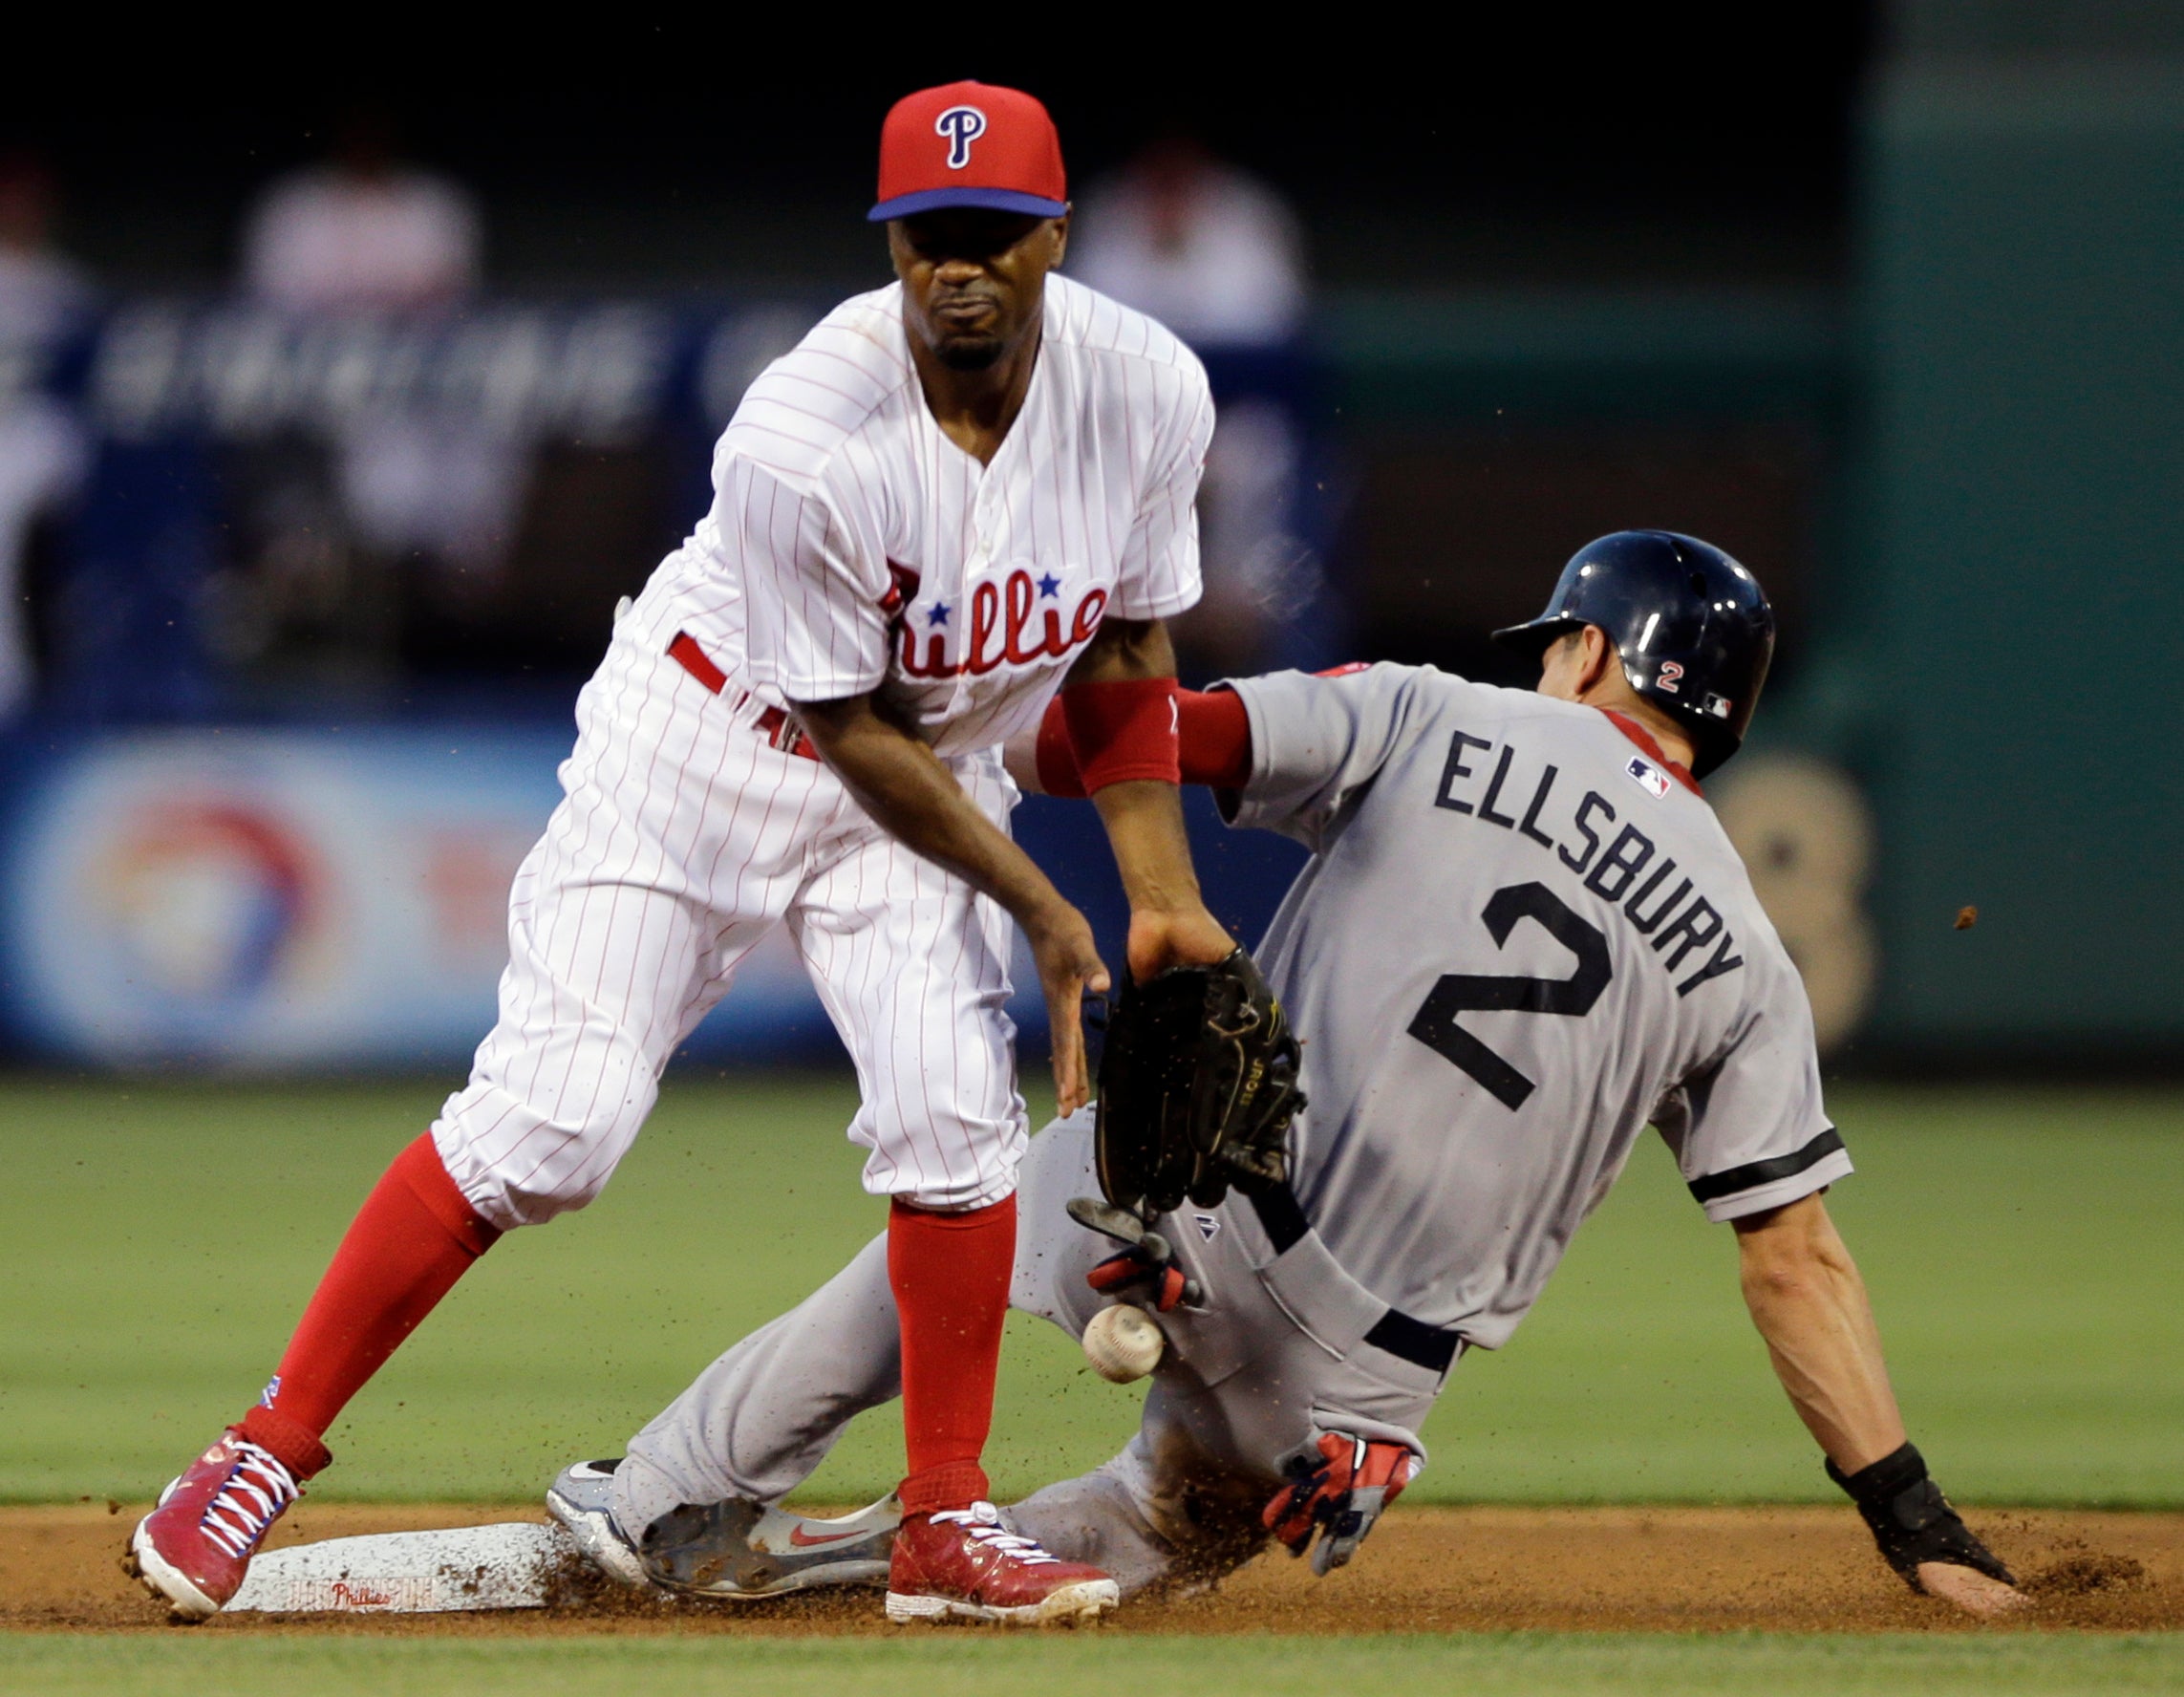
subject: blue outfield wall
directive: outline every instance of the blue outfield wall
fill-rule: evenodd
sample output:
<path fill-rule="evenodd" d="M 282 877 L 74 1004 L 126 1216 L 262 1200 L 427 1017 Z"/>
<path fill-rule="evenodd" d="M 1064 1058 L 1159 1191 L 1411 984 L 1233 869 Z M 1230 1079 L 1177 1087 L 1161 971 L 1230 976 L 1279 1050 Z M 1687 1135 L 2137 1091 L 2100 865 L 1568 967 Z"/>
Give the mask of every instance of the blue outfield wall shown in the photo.
<path fill-rule="evenodd" d="M 555 768 L 570 745 L 565 730 L 442 724 L 319 731 L 230 727 L 90 732 L 14 746 L 0 777 L 0 1028 L 18 1056 L 138 1069 L 202 1066 L 243 1070 L 461 1066 L 493 1019 L 511 877 L 559 798 Z M 747 958 L 732 990 L 685 1045 L 685 1059 L 717 1064 L 839 1055 L 830 1026 L 784 929 Z M 1030 798 L 1017 813 L 1017 837 L 1092 919 L 1107 957 L 1119 970 L 1127 913 L 1097 818 L 1087 804 Z M 1246 937 L 1262 930 L 1303 852 L 1274 836 L 1227 831 L 1201 792 L 1189 799 L 1193 843 L 1217 912 Z M 1044 1048 L 1045 1020 L 1035 978 L 1019 948 L 1013 1014 L 1032 1049 Z"/>

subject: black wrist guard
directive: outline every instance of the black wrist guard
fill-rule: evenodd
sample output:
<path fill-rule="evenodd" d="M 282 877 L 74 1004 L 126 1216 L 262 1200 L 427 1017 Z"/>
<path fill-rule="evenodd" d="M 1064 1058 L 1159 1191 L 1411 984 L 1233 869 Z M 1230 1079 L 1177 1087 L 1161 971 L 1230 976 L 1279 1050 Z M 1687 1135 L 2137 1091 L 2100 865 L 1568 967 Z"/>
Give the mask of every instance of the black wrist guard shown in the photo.
<path fill-rule="evenodd" d="M 2015 1584 L 2013 1575 L 1963 1523 L 1931 1478 L 1922 1457 L 1908 1442 L 1897 1450 L 1847 1476 L 1828 1460 L 1826 1473 L 1851 1497 L 1872 1532 L 1884 1557 L 1914 1590 L 1924 1591 L 1916 1571 L 1920 1563 L 1934 1561 L 1969 1567 L 2005 1583 Z"/>

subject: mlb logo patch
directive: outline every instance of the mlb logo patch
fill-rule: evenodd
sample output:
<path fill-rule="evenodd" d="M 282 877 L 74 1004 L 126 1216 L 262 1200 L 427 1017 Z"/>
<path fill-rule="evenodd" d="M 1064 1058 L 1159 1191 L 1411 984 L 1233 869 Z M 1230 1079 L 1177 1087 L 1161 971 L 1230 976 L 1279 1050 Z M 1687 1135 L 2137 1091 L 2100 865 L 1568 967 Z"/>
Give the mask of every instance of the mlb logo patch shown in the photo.
<path fill-rule="evenodd" d="M 1626 774 L 1658 800 L 1666 797 L 1671 787 L 1671 781 L 1666 773 L 1643 757 L 1632 756 L 1625 767 Z"/>

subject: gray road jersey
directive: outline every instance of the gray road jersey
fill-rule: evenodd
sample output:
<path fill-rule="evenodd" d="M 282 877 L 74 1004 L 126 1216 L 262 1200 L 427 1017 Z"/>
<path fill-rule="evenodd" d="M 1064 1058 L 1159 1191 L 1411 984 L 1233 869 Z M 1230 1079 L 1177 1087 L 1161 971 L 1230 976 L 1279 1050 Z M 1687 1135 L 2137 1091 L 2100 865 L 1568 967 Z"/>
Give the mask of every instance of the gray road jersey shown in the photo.
<path fill-rule="evenodd" d="M 1295 1191 L 1338 1261 L 1385 1302 L 1489 1348 L 1504 1343 L 1534 1300 L 1578 1225 L 1606 1192 L 1649 1118 L 1659 1125 L 1695 1196 L 1716 1221 L 1784 1204 L 1846 1175 L 1852 1165 L 1824 1114 L 1809 1013 L 1802 985 L 1711 808 L 1603 712 L 1420 669 L 1384 664 L 1326 677 L 1289 673 L 1233 683 L 1252 719 L 1253 771 L 1231 823 L 1278 830 L 1315 851 L 1277 913 L 1259 955 L 1305 1042 L 1304 1082 L 1311 1102 L 1297 1128 Z"/>

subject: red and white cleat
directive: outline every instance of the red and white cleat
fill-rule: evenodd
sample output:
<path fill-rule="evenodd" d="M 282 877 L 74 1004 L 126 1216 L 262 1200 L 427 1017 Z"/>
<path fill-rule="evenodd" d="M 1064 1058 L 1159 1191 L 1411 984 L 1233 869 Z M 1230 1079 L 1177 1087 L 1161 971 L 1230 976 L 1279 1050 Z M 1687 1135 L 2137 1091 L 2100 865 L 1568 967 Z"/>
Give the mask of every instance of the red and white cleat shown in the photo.
<path fill-rule="evenodd" d="M 980 1501 L 966 1509 L 906 1518 L 895 1536 L 886 1605 L 887 1618 L 896 1623 L 952 1619 L 1017 1624 L 1072 1623 L 1095 1619 L 1117 1605 L 1119 1595 L 1115 1581 L 1099 1568 L 1060 1559 L 1031 1538 L 1009 1533 L 993 1504 Z"/>
<path fill-rule="evenodd" d="M 302 1492 L 289 1471 L 268 1451 L 230 1429 L 164 1490 L 154 1512 L 138 1524 L 123 1564 L 156 1597 L 167 1602 L 175 1619 L 193 1623 L 212 1617 L 236 1594 L 267 1532 Z"/>

